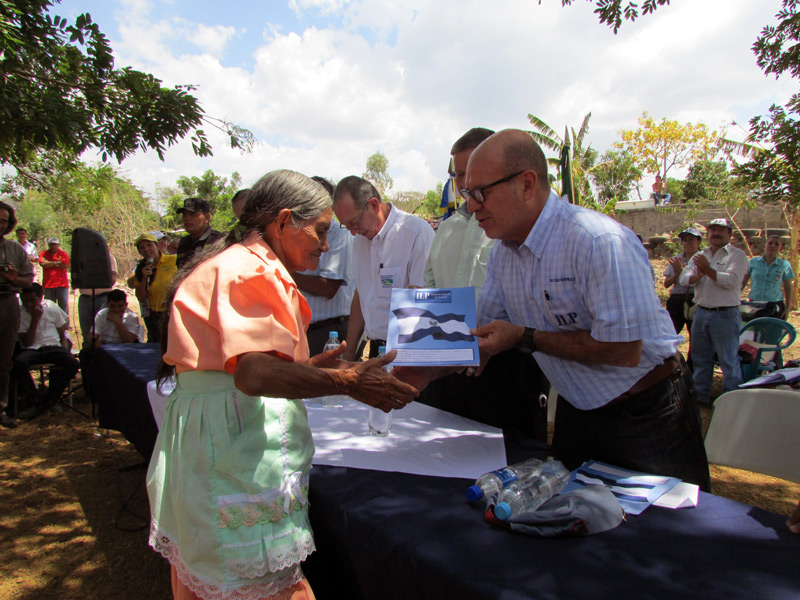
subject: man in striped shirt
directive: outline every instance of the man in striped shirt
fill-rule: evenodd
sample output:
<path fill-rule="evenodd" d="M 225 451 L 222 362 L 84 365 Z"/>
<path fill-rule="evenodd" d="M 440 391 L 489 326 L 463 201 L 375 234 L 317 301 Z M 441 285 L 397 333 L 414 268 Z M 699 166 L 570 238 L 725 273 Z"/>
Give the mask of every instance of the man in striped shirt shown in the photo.
<path fill-rule="evenodd" d="M 636 470 L 677 477 L 710 490 L 710 481 L 691 375 L 677 349 L 680 340 L 655 293 L 646 252 L 633 232 L 605 215 L 564 202 L 550 191 L 544 153 L 528 133 L 517 130 L 504 130 L 487 139 L 473 153 L 468 163 L 465 196 L 469 208 L 488 237 L 501 240 L 493 250 L 486 280 L 478 301 L 478 334 L 482 352 L 490 356 L 511 348 L 532 354 L 559 393 L 553 445 L 571 468 L 590 458 Z"/>

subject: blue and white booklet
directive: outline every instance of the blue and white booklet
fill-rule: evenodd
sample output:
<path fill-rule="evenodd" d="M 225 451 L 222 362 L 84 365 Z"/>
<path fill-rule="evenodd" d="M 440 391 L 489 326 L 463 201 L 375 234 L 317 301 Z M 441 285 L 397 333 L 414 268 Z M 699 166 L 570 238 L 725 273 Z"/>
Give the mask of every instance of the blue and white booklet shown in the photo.
<path fill-rule="evenodd" d="M 585 463 L 571 473 L 569 481 L 562 493 L 570 491 L 588 485 L 604 485 L 609 488 L 619 501 L 627 514 L 638 515 L 662 496 L 671 490 L 682 481 L 678 478 L 642 473 L 610 465 L 597 461 L 590 461 Z"/>
<path fill-rule="evenodd" d="M 397 349 L 397 355 L 393 365 L 416 366 L 477 366 L 480 362 L 477 338 L 469 332 L 477 326 L 475 295 L 473 287 L 460 288 L 418 289 L 392 289 L 386 351 Z"/>

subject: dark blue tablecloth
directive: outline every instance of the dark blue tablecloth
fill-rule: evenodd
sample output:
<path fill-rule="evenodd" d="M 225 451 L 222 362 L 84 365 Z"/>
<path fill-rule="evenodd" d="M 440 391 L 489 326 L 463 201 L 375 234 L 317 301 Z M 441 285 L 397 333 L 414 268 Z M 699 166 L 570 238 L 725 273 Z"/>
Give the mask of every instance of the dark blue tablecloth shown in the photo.
<path fill-rule="evenodd" d="M 100 346 L 93 357 L 90 374 L 87 378 L 86 386 L 92 399 L 98 406 L 99 427 L 120 431 L 136 448 L 147 461 L 151 456 L 158 431 L 147 396 L 147 383 L 155 378 L 155 374 L 160 358 L 159 344 L 124 344 Z"/>
<path fill-rule="evenodd" d="M 698 508 L 675 510 L 650 507 L 640 516 L 631 516 L 614 530 L 590 537 L 549 539 L 535 538 L 497 529 L 483 522 L 481 511 L 465 502 L 464 490 L 471 482 L 461 479 L 441 478 L 316 465 L 311 472 L 310 513 L 318 550 L 304 566 L 318 599 L 416 600 L 450 598 L 460 600 L 554 600 L 687 599 L 797 600 L 800 596 L 800 537 L 787 531 L 784 517 L 702 492 Z M 146 391 L 146 382 L 153 379 L 159 356 L 156 344 L 102 347 L 98 354 L 105 376 L 98 382 L 101 426 L 119 430 L 148 458 L 157 434 Z M 509 462 L 547 452 L 537 441 L 507 438 L 506 445 Z"/>

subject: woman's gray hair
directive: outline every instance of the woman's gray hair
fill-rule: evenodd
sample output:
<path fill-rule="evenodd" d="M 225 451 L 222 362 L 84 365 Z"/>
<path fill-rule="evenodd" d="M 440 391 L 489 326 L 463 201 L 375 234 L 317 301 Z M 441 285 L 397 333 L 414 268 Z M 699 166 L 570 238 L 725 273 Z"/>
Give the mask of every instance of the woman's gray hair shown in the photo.
<path fill-rule="evenodd" d="M 331 207 L 332 201 L 330 196 L 323 186 L 302 174 L 289 170 L 276 170 L 268 173 L 262 177 L 253 185 L 242 214 L 241 221 L 244 226 L 257 229 L 263 232 L 264 228 L 276 219 L 281 210 L 290 209 L 292 216 L 292 225 L 297 228 L 307 221 L 316 219 L 327 209 Z"/>

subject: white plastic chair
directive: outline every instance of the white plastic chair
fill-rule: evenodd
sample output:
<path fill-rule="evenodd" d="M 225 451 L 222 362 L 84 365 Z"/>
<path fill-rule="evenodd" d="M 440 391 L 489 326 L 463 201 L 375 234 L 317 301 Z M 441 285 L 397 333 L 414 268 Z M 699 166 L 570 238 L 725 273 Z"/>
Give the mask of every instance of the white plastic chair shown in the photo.
<path fill-rule="evenodd" d="M 781 390 L 750 389 L 727 392 L 716 399 L 712 416 L 705 438 L 705 445 L 709 462 L 721 465 L 760 473 L 800 483 L 800 436 L 797 431 L 800 420 L 800 392 Z"/>

